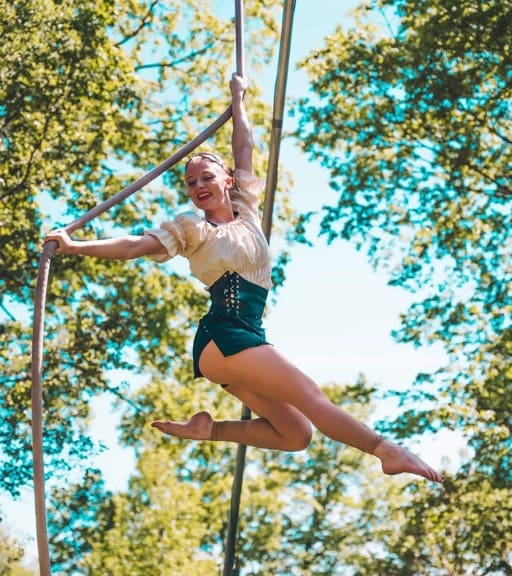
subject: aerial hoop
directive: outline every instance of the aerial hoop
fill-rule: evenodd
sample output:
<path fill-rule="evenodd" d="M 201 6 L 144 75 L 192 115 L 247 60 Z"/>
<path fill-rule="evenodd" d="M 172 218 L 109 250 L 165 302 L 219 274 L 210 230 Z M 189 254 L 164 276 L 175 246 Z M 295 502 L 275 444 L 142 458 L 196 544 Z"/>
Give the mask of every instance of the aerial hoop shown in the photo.
<path fill-rule="evenodd" d="M 39 558 L 40 576 L 51 576 L 51 565 L 49 556 L 45 496 L 43 446 L 42 387 L 43 333 L 46 295 L 51 259 L 57 247 L 57 242 L 51 241 L 44 245 L 40 259 L 35 295 L 32 346 L 32 421 L 34 488 L 38 552 Z M 295 0 L 285 0 L 283 13 L 278 68 L 275 89 L 272 125 L 262 223 L 262 228 L 266 238 L 270 241 L 273 208 L 277 179 L 279 155 L 292 29 Z M 201 133 L 165 161 L 118 193 L 97 206 L 67 226 L 65 230 L 70 234 L 124 200 L 165 172 L 193 151 L 230 119 L 232 113 L 230 107 Z M 224 576 L 233 576 L 235 565 L 235 549 L 246 447 L 239 444 L 237 451 L 226 542 Z M 243 47 L 244 29 L 243 0 L 235 0 L 236 44 L 236 73 L 244 76 L 244 51 Z M 250 419 L 251 413 L 245 405 L 242 410 L 242 419 Z"/>
<path fill-rule="evenodd" d="M 45 496 L 43 445 L 43 421 L 42 374 L 45 303 L 51 259 L 58 245 L 56 241 L 50 241 L 44 245 L 40 259 L 36 287 L 34 305 L 31 376 L 32 380 L 32 440 L 36 526 L 40 576 L 51 576 L 51 564 L 49 555 Z M 195 149 L 227 122 L 232 116 L 231 106 L 202 132 L 173 155 L 149 172 L 110 198 L 100 204 L 67 226 L 64 229 L 70 234 L 136 192 L 169 169 Z M 235 0 L 236 52 L 236 73 L 244 76 L 243 25 L 243 0 Z"/>

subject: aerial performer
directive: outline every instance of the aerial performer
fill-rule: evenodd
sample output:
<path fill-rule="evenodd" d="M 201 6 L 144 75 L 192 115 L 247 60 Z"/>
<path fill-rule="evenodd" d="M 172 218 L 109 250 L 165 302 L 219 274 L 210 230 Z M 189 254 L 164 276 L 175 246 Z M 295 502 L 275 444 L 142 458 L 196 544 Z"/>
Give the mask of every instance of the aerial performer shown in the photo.
<path fill-rule="evenodd" d="M 200 152 L 189 157 L 185 167 L 185 179 L 189 197 L 199 212 L 187 212 L 141 235 L 130 235 L 107 239 L 75 241 L 62 229 L 47 234 L 46 241 L 58 241 L 57 253 L 126 260 L 148 256 L 161 263 L 178 255 L 188 258 L 192 274 L 207 286 L 211 301 L 210 309 L 200 321 L 193 344 L 194 377 L 205 377 L 236 397 L 258 416 L 254 419 L 219 421 L 203 410 L 184 422 L 157 419 L 150 425 L 166 434 L 186 439 L 231 442 L 260 448 L 293 451 L 306 449 L 312 438 L 312 423 L 323 435 L 379 458 L 384 474 L 410 473 L 441 483 L 443 476 L 407 449 L 383 437 L 332 403 L 312 380 L 286 359 L 267 341 L 262 321 L 267 295 L 271 285 L 271 258 L 267 242 L 261 228 L 258 207 L 263 182 L 253 174 L 253 142 L 252 131 L 243 102 L 247 79 L 234 73 L 230 82 L 232 102 L 232 147 L 234 171 L 216 153 Z"/>

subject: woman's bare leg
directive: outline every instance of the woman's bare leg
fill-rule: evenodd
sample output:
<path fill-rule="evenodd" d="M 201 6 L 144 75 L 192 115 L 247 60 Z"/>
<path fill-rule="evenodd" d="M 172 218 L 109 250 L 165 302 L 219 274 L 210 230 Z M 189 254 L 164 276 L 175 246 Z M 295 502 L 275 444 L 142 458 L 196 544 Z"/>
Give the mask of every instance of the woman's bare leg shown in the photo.
<path fill-rule="evenodd" d="M 307 418 L 294 407 L 281 402 L 272 400 L 243 389 L 228 386 L 226 390 L 238 398 L 253 412 L 261 417 L 249 420 L 214 421 L 208 412 L 199 412 L 186 422 L 179 422 L 164 420 L 153 421 L 152 426 L 165 433 L 189 439 L 227 441 L 262 448 L 289 451 L 302 450 L 308 446 L 312 436 L 311 424 Z"/>
<path fill-rule="evenodd" d="M 379 435 L 330 402 L 313 381 L 284 358 L 271 346 L 266 345 L 248 349 L 232 356 L 224 357 L 214 343 L 210 342 L 203 352 L 200 361 L 201 372 L 208 378 L 214 382 L 227 384 L 237 391 L 243 390 L 293 406 L 305 415 L 316 427 L 319 431 L 332 439 L 354 447 L 368 453 L 372 453 L 380 459 L 385 474 L 396 474 L 402 472 L 413 473 L 435 481 L 442 481 L 442 476 L 425 463 L 421 459 L 402 447 L 388 440 L 382 440 Z M 269 420 L 273 426 L 277 425 L 275 420 Z"/>
<path fill-rule="evenodd" d="M 251 446 L 289 451 L 296 451 L 305 449 L 310 443 L 312 436 L 312 429 L 310 421 L 296 408 L 288 404 L 268 398 L 242 388 L 229 385 L 226 389 L 260 417 L 252 420 L 221 421 L 215 422 L 212 436 L 214 440 L 234 442 Z"/>

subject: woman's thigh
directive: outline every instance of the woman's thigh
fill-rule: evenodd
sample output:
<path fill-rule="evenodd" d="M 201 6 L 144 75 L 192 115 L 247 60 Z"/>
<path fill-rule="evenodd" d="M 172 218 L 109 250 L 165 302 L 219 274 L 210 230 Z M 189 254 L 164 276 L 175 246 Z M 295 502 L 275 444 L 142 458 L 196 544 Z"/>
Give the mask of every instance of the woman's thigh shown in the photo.
<path fill-rule="evenodd" d="M 213 341 L 205 348 L 200 359 L 200 368 L 204 376 L 216 383 L 227 385 L 235 390 L 240 389 L 250 391 L 260 396 L 295 406 L 302 412 L 307 412 L 311 402 L 321 400 L 323 396 L 315 383 L 307 376 L 280 354 L 273 346 L 265 345 L 250 348 L 231 356 L 224 357 Z"/>
<path fill-rule="evenodd" d="M 225 390 L 237 398 L 258 416 L 268 421 L 280 435 L 286 435 L 295 434 L 299 432 L 309 436 L 311 439 L 311 426 L 310 422 L 298 409 L 291 405 L 284 402 L 263 396 L 245 388 L 228 385 Z"/>

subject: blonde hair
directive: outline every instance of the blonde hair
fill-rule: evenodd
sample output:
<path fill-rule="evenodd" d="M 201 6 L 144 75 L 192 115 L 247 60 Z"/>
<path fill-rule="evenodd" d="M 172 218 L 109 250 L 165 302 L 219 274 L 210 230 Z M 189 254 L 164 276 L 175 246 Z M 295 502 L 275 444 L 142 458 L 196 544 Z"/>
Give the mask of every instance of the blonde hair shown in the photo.
<path fill-rule="evenodd" d="M 195 153 L 188 159 L 185 165 L 185 172 L 189 164 L 193 159 L 198 157 L 203 158 L 220 166 L 229 176 L 233 177 L 234 173 L 233 171 L 220 156 L 215 153 L 206 151 L 202 152 Z"/>

